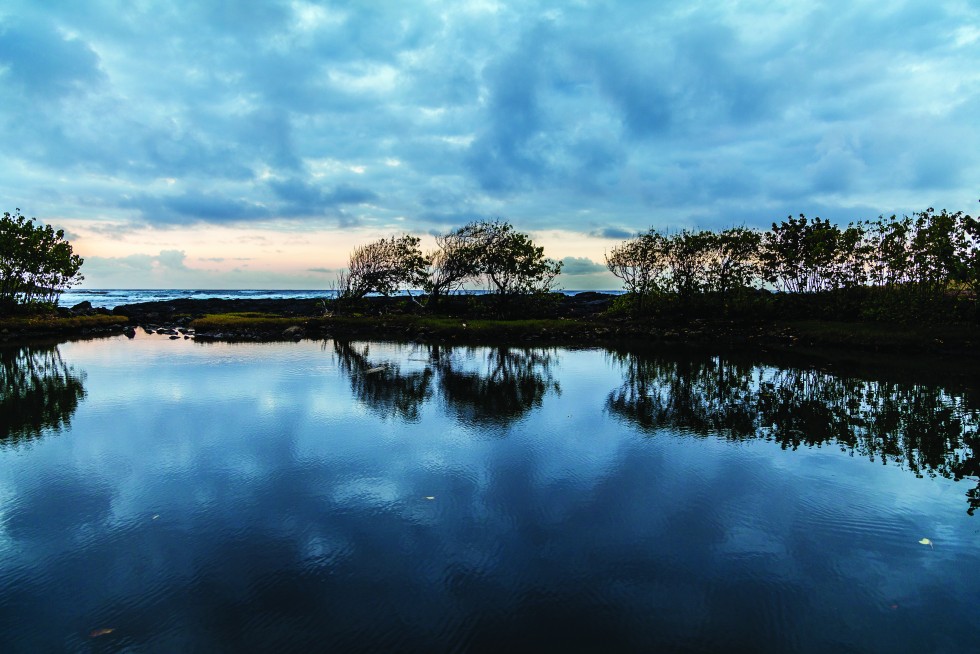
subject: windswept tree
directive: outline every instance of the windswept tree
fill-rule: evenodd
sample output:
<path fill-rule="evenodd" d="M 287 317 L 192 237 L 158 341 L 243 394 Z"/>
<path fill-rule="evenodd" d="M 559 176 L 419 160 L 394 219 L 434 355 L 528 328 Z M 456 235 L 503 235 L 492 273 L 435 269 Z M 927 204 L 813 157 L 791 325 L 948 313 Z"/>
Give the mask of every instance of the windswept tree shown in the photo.
<path fill-rule="evenodd" d="M 62 230 L 56 230 L 49 225 L 37 224 L 34 218 L 27 219 L 17 208 L 13 213 L 5 212 L 0 220 L 0 305 L 8 305 L 38 301 L 56 302 L 61 293 L 84 279 L 79 272 L 83 259 L 74 253 Z"/>
<path fill-rule="evenodd" d="M 479 259 L 481 231 L 476 227 L 477 223 L 471 223 L 465 226 L 455 229 L 446 234 L 436 237 L 436 249 L 428 255 L 429 269 L 427 278 L 423 287 L 432 299 L 460 290 L 466 282 L 476 281 L 481 275 Z"/>
<path fill-rule="evenodd" d="M 370 293 L 378 293 L 387 297 L 403 289 L 420 288 L 427 278 L 426 271 L 428 262 L 421 252 L 419 245 L 420 238 L 406 234 L 402 236 L 385 238 L 356 248 L 350 255 L 347 269 L 341 272 L 338 278 L 339 296 L 344 299 L 359 299 Z"/>
<path fill-rule="evenodd" d="M 544 257 L 543 247 L 535 245 L 528 235 L 515 230 L 510 223 L 494 220 L 471 223 L 465 227 L 474 233 L 478 269 L 486 278 L 491 290 L 500 295 L 532 294 L 551 291 L 562 267 L 562 262 Z"/>

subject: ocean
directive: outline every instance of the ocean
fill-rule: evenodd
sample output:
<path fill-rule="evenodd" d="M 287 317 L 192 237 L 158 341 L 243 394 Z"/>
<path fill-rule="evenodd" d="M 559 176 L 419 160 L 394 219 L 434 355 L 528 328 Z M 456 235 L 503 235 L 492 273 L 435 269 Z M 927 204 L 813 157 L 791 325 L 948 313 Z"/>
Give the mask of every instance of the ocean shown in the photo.
<path fill-rule="evenodd" d="M 110 309 L 120 305 L 144 302 L 173 300 L 182 298 L 201 299 L 286 299 L 329 298 L 334 297 L 336 292 L 332 290 L 263 290 L 247 289 L 243 290 L 215 289 L 92 289 L 78 288 L 63 292 L 58 305 L 69 308 L 81 302 L 88 301 L 95 307 Z M 584 291 L 578 290 L 561 290 L 565 295 L 574 295 Z M 613 294 L 622 294 L 623 290 L 602 290 L 597 292 Z M 473 294 L 482 294 L 486 292 L 481 290 L 464 291 Z"/>

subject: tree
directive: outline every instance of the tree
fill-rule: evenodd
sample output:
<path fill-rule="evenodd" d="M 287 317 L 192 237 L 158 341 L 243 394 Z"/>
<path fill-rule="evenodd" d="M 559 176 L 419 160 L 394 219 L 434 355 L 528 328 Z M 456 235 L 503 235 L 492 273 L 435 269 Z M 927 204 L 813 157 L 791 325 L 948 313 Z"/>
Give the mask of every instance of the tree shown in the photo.
<path fill-rule="evenodd" d="M 707 272 L 708 286 L 721 294 L 726 300 L 734 293 L 750 286 L 755 279 L 758 272 L 758 253 L 762 238 L 758 231 L 742 227 L 734 227 L 719 233 L 714 240 L 714 250 L 707 264 Z"/>
<path fill-rule="evenodd" d="M 340 298 L 348 299 L 359 299 L 372 292 L 388 296 L 403 288 L 418 287 L 425 283 L 428 260 L 423 256 L 419 247 L 420 238 L 406 234 L 402 236 L 385 238 L 356 248 L 350 256 L 347 270 L 340 273 L 338 280 Z"/>
<path fill-rule="evenodd" d="M 423 287 L 432 299 L 461 289 L 464 283 L 475 280 L 481 275 L 479 263 L 480 239 L 481 230 L 477 228 L 478 223 L 470 224 L 453 230 L 447 234 L 436 237 L 437 249 L 429 254 L 429 270 L 426 282 Z"/>
<path fill-rule="evenodd" d="M 39 301 L 56 302 L 60 293 L 70 288 L 85 278 L 78 272 L 84 260 L 74 253 L 62 230 L 56 230 L 49 225 L 37 224 L 35 218 L 28 219 L 16 208 L 14 213 L 5 212 L 0 220 L 0 306 Z"/>
<path fill-rule="evenodd" d="M 712 231 L 692 231 L 684 230 L 668 238 L 667 259 L 670 270 L 670 288 L 683 302 L 688 302 L 697 294 L 706 290 L 708 267 L 717 243 L 717 237 Z"/>
<path fill-rule="evenodd" d="M 967 256 L 970 243 L 964 223 L 965 218 L 962 212 L 953 213 L 943 210 L 937 214 L 933 208 L 929 208 L 925 211 L 914 214 L 913 229 L 909 243 L 912 280 L 921 296 L 932 301 L 941 301 L 951 288 L 951 283 L 958 274 Z"/>
<path fill-rule="evenodd" d="M 840 229 L 826 220 L 822 220 L 818 217 L 810 221 L 802 213 L 797 220 L 791 217 L 779 224 L 773 223 L 771 231 L 766 233 L 761 253 L 764 278 L 781 290 L 789 292 L 810 293 L 834 288 L 837 282 L 835 276 Z"/>
<path fill-rule="evenodd" d="M 605 257 L 607 267 L 612 274 L 623 281 L 625 290 L 632 296 L 635 308 L 638 312 L 642 311 L 645 298 L 650 294 L 661 290 L 668 264 L 666 256 L 667 250 L 667 239 L 658 232 L 651 230 L 614 247 Z"/>
<path fill-rule="evenodd" d="M 515 231 L 512 224 L 498 220 L 472 222 L 463 228 L 473 243 L 467 251 L 474 255 L 478 272 L 485 277 L 492 291 L 500 295 L 512 295 L 550 292 L 563 264 L 544 257 L 543 247 L 536 246 L 527 234 Z"/>

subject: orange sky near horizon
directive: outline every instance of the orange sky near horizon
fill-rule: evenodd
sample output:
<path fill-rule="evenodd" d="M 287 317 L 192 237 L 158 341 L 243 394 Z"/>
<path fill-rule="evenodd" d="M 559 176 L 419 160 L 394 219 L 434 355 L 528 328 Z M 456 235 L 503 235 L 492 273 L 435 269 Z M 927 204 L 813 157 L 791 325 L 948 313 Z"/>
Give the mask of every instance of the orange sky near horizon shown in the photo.
<path fill-rule="evenodd" d="M 75 251 L 86 260 L 81 272 L 87 277 L 80 287 L 85 288 L 265 288 L 325 289 L 335 281 L 338 269 L 345 267 L 349 253 L 358 246 L 391 235 L 395 231 L 354 227 L 343 229 L 302 229 L 274 224 L 256 227 L 205 225 L 170 227 L 165 228 L 122 226 L 95 220 L 64 219 L 49 222 L 67 231 Z M 601 265 L 605 251 L 619 242 L 569 230 L 548 230 L 529 233 L 536 243 L 544 247 L 546 256 L 557 259 L 568 257 L 582 258 Z M 559 284 L 566 288 L 619 288 L 618 280 L 605 272 L 563 276 Z M 435 246 L 432 235 L 421 234 L 423 251 Z"/>

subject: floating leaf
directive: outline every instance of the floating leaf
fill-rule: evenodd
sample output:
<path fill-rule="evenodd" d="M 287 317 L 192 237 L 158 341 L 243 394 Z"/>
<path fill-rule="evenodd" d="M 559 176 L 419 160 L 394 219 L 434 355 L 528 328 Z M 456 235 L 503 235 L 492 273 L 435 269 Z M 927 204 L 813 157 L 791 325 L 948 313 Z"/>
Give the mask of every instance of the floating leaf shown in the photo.
<path fill-rule="evenodd" d="M 928 538 L 923 538 L 917 542 L 923 545 L 929 545 L 932 549 L 933 545 L 932 541 Z"/>
<path fill-rule="evenodd" d="M 116 630 L 113 628 L 102 628 L 94 630 L 90 633 L 90 638 L 95 638 L 113 633 Z"/>

